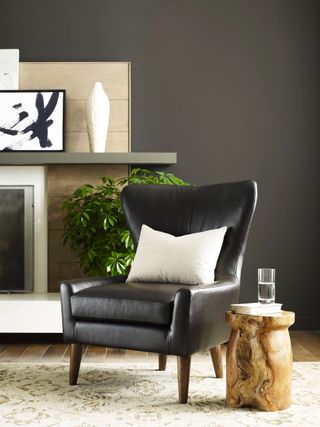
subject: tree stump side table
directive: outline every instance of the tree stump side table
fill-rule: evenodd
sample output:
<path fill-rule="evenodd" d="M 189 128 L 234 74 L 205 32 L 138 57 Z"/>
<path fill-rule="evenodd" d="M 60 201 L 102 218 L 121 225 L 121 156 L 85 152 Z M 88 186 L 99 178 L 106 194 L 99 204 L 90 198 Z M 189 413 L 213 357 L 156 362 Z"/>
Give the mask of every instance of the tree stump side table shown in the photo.
<path fill-rule="evenodd" d="M 291 343 L 288 329 L 294 322 L 295 316 L 293 312 L 283 311 L 275 314 L 259 316 L 236 314 L 228 310 L 226 314 L 226 321 L 232 328 L 227 350 L 227 394 L 226 398 L 227 404 L 231 407 L 251 406 L 266 411 L 276 411 L 290 407 L 291 399 L 292 357 Z"/>

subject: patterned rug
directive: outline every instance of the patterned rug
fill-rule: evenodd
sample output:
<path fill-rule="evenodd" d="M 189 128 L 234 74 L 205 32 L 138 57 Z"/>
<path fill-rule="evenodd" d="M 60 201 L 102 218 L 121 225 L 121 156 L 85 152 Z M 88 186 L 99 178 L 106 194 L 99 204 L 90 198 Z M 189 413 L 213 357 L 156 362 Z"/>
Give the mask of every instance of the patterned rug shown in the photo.
<path fill-rule="evenodd" d="M 0 426 L 60 426 L 64 427 L 131 426 L 222 426 L 302 426 L 319 426 L 320 414 L 320 363 L 306 362 L 294 363 L 293 384 L 293 404 L 289 409 L 278 412 L 264 412 L 246 408 L 230 409 L 225 406 L 225 379 L 214 379 L 211 363 L 197 362 L 192 365 L 189 393 L 189 403 L 185 405 L 177 404 L 177 389 L 176 366 L 173 359 L 169 364 L 165 372 L 155 371 L 155 364 L 148 363 L 115 363 L 105 364 L 83 363 L 81 367 L 78 386 L 68 386 L 68 366 L 64 364 L 0 364 Z"/>

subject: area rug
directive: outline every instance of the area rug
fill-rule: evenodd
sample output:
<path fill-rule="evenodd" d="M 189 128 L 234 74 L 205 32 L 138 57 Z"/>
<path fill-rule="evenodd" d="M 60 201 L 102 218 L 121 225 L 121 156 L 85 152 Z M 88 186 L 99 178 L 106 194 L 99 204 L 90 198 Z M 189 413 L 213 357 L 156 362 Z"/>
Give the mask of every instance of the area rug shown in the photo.
<path fill-rule="evenodd" d="M 0 426 L 59 426 L 63 427 L 132 426 L 247 426 L 319 426 L 320 414 L 320 363 L 306 362 L 294 363 L 292 398 L 293 402 L 289 409 L 277 412 L 264 412 L 248 408 L 232 409 L 225 406 L 225 379 L 214 379 L 212 367 L 209 362 L 197 362 L 192 365 L 189 393 L 189 403 L 184 405 L 177 404 L 177 388 L 176 367 L 173 360 L 169 363 L 166 372 L 155 371 L 155 364 L 148 363 L 98 363 L 82 364 L 79 379 L 79 384 L 75 386 L 68 386 L 68 366 L 64 364 L 55 365 L 49 364 L 0 364 Z"/>

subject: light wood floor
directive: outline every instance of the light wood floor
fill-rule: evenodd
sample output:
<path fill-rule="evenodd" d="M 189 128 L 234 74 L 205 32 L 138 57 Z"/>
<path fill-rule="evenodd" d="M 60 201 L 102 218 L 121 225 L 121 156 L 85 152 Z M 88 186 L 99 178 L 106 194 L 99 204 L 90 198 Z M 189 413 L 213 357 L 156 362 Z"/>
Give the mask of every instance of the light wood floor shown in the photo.
<path fill-rule="evenodd" d="M 0 343 L 0 363 L 13 363 L 22 362 L 35 363 L 39 362 L 44 363 L 56 363 L 69 361 L 69 346 L 64 344 L 10 344 Z M 123 350 L 94 346 L 85 346 L 84 351 L 83 362 L 122 362 L 126 361 L 129 363 L 133 361 L 143 360 L 157 363 L 157 355 L 152 353 L 140 352 L 129 350 Z M 290 331 L 292 344 L 294 361 L 320 361 L 320 331 Z M 200 360 L 205 357 L 209 357 L 205 353 L 193 355 L 193 360 Z"/>

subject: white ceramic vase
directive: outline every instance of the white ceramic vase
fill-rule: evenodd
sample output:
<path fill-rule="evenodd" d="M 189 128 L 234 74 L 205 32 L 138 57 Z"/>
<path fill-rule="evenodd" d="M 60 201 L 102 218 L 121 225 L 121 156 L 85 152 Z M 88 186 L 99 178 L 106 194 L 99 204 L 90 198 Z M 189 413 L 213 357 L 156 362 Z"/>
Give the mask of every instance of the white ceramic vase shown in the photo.
<path fill-rule="evenodd" d="M 105 152 L 105 148 L 106 144 L 109 121 L 110 107 L 110 102 L 108 97 L 104 90 L 101 82 L 96 82 L 86 102 L 86 115 L 87 127 L 90 150 L 92 152 Z"/>

